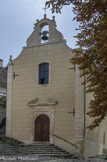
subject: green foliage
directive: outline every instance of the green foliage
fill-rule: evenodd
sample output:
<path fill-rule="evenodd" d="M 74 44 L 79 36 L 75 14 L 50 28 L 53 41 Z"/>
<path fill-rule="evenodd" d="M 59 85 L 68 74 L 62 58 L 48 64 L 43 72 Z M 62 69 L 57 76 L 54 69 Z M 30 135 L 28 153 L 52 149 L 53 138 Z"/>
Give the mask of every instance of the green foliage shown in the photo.
<path fill-rule="evenodd" d="M 6 108 L 6 97 L 4 95 L 0 100 L 0 108 Z"/>
<path fill-rule="evenodd" d="M 84 84 L 86 84 L 87 88 L 87 92 L 92 93 L 93 93 L 94 99 L 91 101 L 89 106 L 90 110 L 87 114 L 94 119 L 93 123 L 91 123 L 87 128 L 92 129 L 99 125 L 103 119 L 107 116 L 107 0 L 52 0 L 45 2 L 48 7 L 52 6 L 52 13 L 54 12 L 61 13 L 61 10 L 64 5 L 68 5 L 73 4 L 73 11 L 76 16 L 75 16 L 74 20 L 76 20 L 80 24 L 78 29 L 76 29 L 80 32 L 75 36 L 78 40 L 76 45 L 79 47 L 73 51 L 76 53 L 74 57 L 71 61 L 73 63 L 79 65 L 79 68 L 81 72 L 81 77 L 85 75 L 86 75 L 86 79 Z"/>

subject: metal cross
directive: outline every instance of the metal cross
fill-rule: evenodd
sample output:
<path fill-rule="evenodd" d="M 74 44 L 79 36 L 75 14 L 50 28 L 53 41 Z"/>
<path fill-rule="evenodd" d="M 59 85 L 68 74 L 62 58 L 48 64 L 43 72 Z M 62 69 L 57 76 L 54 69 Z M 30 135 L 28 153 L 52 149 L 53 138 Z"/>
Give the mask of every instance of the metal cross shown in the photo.
<path fill-rule="evenodd" d="M 14 71 L 13 75 L 13 79 L 15 79 L 16 76 L 18 76 L 20 75 L 16 75 Z"/>
<path fill-rule="evenodd" d="M 76 70 L 75 65 L 75 63 L 73 68 L 68 68 L 70 69 L 74 69 L 74 72 Z"/>
<path fill-rule="evenodd" d="M 48 8 L 47 6 L 47 9 L 45 4 L 45 8 L 42 9 L 45 10 L 45 14 L 46 16 L 46 11 Z"/>
<path fill-rule="evenodd" d="M 69 112 L 67 113 L 72 113 L 74 118 L 75 114 L 75 109 L 73 109 L 73 112 Z"/>

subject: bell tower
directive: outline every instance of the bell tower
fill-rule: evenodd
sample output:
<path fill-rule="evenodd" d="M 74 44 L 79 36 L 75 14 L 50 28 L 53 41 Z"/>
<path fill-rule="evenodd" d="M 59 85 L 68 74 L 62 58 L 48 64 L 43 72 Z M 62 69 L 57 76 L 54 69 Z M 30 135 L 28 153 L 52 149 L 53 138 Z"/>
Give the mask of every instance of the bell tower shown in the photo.
<path fill-rule="evenodd" d="M 64 40 L 63 39 L 63 35 L 58 31 L 57 32 L 55 19 L 54 15 L 52 20 L 51 20 L 46 17 L 46 14 L 45 14 L 43 19 L 39 21 L 38 18 L 36 23 L 37 24 L 35 24 L 33 33 L 30 36 L 27 40 L 27 47 L 32 47 L 41 45 L 45 43 L 54 43 L 60 41 Z"/>

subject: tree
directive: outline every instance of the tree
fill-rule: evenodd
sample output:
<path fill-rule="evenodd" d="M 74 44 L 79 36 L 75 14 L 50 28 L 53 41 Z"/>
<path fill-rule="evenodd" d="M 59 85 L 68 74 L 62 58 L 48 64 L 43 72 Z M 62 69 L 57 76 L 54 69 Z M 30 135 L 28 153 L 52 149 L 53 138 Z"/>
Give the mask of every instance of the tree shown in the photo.
<path fill-rule="evenodd" d="M 4 96 L 0 98 L 0 108 L 6 108 L 6 97 Z"/>
<path fill-rule="evenodd" d="M 51 7 L 51 9 L 52 13 L 56 12 L 57 13 L 61 13 L 61 10 L 64 5 L 68 5 L 72 4 L 73 6 L 73 11 L 75 15 L 76 15 L 74 19 L 78 22 L 79 22 L 79 26 L 77 30 L 79 31 L 77 35 L 75 36 L 78 40 L 76 44 L 79 48 L 74 49 L 75 55 L 71 61 L 73 63 L 79 65 L 79 68 L 81 72 L 81 76 L 82 78 L 85 74 L 86 75 L 86 79 L 84 83 L 82 84 L 86 84 L 87 88 L 87 93 L 93 93 L 94 97 L 89 106 L 90 110 L 87 114 L 90 116 L 88 117 L 93 117 L 94 121 L 87 128 L 92 129 L 98 126 L 101 122 L 107 115 L 107 0 L 50 0 L 46 2 L 46 6 Z"/>

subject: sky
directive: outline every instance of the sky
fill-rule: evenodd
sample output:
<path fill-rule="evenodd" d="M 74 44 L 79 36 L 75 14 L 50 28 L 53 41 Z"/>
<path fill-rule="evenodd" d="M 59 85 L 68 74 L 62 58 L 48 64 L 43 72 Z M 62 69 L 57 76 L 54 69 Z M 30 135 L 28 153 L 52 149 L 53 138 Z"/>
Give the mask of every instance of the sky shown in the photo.
<path fill-rule="evenodd" d="M 0 0 L 0 59 L 4 60 L 3 64 L 5 67 L 8 63 L 9 57 L 11 54 L 14 60 L 21 52 L 22 48 L 26 46 L 26 41 L 27 39 L 33 31 L 34 24 L 35 24 L 37 19 L 41 20 L 44 16 L 45 11 L 43 9 L 45 5 L 46 0 Z M 67 41 L 68 46 L 72 48 L 75 48 L 75 44 L 76 40 L 73 36 L 77 35 L 76 34 L 76 30 L 75 30 L 78 26 L 77 22 L 73 21 L 74 15 L 75 16 L 72 11 L 72 6 L 70 5 L 71 6 L 66 6 L 62 9 L 62 13 L 60 14 L 56 14 L 52 14 L 50 9 L 47 9 L 47 18 L 52 19 L 52 16 L 54 15 L 57 26 L 57 29 L 62 33 L 64 37 Z"/>

